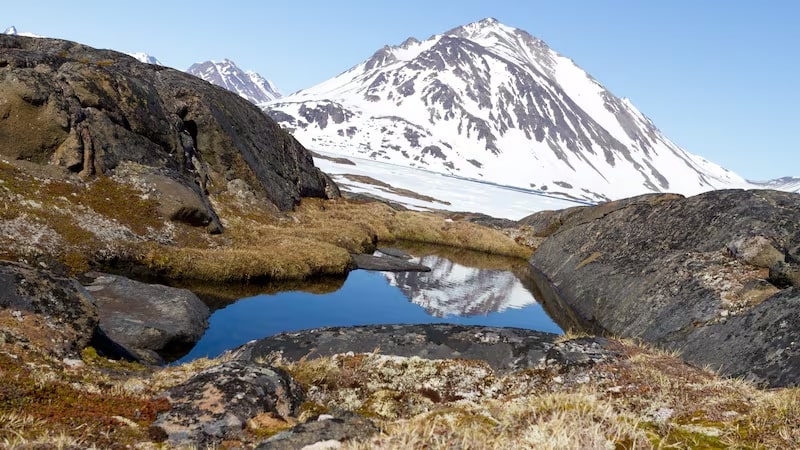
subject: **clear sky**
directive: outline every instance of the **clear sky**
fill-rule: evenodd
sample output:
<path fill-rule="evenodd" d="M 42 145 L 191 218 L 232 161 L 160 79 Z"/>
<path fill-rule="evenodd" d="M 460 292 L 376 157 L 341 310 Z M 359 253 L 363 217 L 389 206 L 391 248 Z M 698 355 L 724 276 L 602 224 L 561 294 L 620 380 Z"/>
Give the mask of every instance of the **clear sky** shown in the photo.
<path fill-rule="evenodd" d="M 227 58 L 272 80 L 284 94 L 322 82 L 361 62 L 384 45 L 397 45 L 410 36 L 423 39 L 461 25 L 488 17 L 525 30 L 548 43 L 555 50 L 572 59 L 618 97 L 629 97 L 669 138 L 687 150 L 703 156 L 750 179 L 761 180 L 800 173 L 800 1 L 646 0 L 470 0 L 448 1 L 425 0 L 255 1 L 195 1 L 77 2 L 41 1 L 5 1 L 0 12 L 0 29 L 13 25 L 19 30 L 76 41 L 97 47 L 151 54 L 167 65 L 184 70 L 194 62 Z"/>

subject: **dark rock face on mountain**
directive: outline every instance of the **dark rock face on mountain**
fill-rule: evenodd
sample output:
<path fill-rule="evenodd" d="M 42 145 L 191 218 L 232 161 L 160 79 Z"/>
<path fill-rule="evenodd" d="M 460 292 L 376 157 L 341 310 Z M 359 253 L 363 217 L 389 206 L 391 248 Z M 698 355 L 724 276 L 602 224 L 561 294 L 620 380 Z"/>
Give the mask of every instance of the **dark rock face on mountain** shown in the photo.
<path fill-rule="evenodd" d="M 537 249 L 530 262 L 536 272 L 547 282 L 550 300 L 559 309 L 569 309 L 574 325 L 602 330 L 625 337 L 635 337 L 666 347 L 680 350 L 688 361 L 702 365 L 710 365 L 726 374 L 746 377 L 771 386 L 800 386 L 800 292 L 795 275 L 800 271 L 800 195 L 775 191 L 749 191 L 729 190 L 711 192 L 688 198 L 653 196 L 630 199 L 623 207 L 602 206 L 580 210 L 581 220 L 562 220 L 556 231 Z"/>
<path fill-rule="evenodd" d="M 124 166 L 164 196 L 165 214 L 173 219 L 209 226 L 210 231 L 220 231 L 221 226 L 207 196 L 245 188 L 282 210 L 290 209 L 303 196 L 325 197 L 326 179 L 314 165 L 310 154 L 291 136 L 283 131 L 257 108 L 238 96 L 182 72 L 139 62 L 133 58 L 113 51 L 95 49 L 67 41 L 0 35 L 0 155 L 5 158 L 59 166 L 85 177 L 113 174 Z"/>
<path fill-rule="evenodd" d="M 98 316 L 93 304 L 91 295 L 74 279 L 58 277 L 46 272 L 22 264 L 0 261 L 0 310 L 9 310 L 18 320 L 22 320 L 22 316 L 29 313 L 37 314 L 45 318 L 47 327 L 61 332 L 57 335 L 64 337 L 63 342 L 53 342 L 56 353 L 73 354 L 79 351 L 89 344 L 98 323 Z M 0 337 L 4 343 L 7 339 L 0 331 Z"/>
<path fill-rule="evenodd" d="M 85 288 L 94 296 L 100 319 L 100 326 L 105 334 L 116 343 L 122 345 L 132 352 L 143 362 L 151 364 L 160 364 L 164 362 L 157 352 L 184 350 L 199 340 L 208 325 L 209 309 L 197 296 L 190 291 L 161 285 L 141 283 L 121 276 L 106 274 L 96 274 L 95 280 Z"/>

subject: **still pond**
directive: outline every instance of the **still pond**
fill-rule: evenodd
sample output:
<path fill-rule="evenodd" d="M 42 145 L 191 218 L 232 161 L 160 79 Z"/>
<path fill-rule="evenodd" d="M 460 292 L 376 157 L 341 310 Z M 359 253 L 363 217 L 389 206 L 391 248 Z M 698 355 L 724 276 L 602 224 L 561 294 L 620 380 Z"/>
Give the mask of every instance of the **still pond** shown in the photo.
<path fill-rule="evenodd" d="M 289 287 L 289 291 L 247 297 L 213 311 L 205 334 L 190 352 L 176 362 L 181 363 L 201 357 L 213 357 L 250 341 L 283 332 L 330 326 L 443 323 L 524 328 L 561 334 L 561 329 L 547 314 L 534 296 L 535 289 L 526 273 L 525 261 L 485 255 L 479 253 L 428 246 L 404 247 L 420 263 L 431 268 L 431 272 L 376 272 L 357 270 L 350 273 L 343 284 L 326 293 L 310 293 L 321 290 L 313 286 Z"/>

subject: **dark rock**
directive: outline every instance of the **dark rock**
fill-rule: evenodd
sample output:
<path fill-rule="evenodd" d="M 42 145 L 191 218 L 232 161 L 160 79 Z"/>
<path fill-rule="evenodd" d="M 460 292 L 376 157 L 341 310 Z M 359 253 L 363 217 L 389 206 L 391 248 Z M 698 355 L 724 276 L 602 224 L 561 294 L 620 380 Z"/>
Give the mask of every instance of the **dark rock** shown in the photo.
<path fill-rule="evenodd" d="M 636 337 L 657 345 L 681 351 L 685 359 L 698 365 L 718 364 L 721 347 L 729 348 L 727 363 L 720 366 L 724 374 L 749 376 L 774 386 L 796 383 L 800 372 L 800 358 L 789 359 L 784 365 L 776 365 L 770 355 L 784 344 L 767 333 L 757 340 L 744 331 L 734 333 L 734 328 L 747 326 L 759 329 L 800 316 L 800 308 L 793 302 L 768 297 L 784 286 L 764 287 L 765 265 L 795 264 L 779 260 L 800 242 L 800 195 L 774 191 L 749 191 L 730 190 L 710 192 L 689 198 L 675 196 L 648 196 L 629 199 L 619 208 L 605 205 L 573 211 L 539 247 L 529 262 L 544 282 L 543 291 L 549 310 L 561 311 L 571 324 L 624 337 Z M 782 335 L 791 341 L 800 342 L 800 328 L 795 327 Z M 765 373 L 759 371 L 759 366 L 772 367 Z M 778 375 L 780 369 L 791 375 Z"/>
<path fill-rule="evenodd" d="M 326 197 L 326 192 L 335 195 L 335 184 L 314 166 L 310 153 L 255 106 L 239 96 L 185 73 L 164 67 L 142 63 L 126 55 L 112 51 L 95 49 L 68 41 L 0 35 L 0 154 L 7 158 L 57 165 L 85 177 L 113 174 L 116 169 L 130 163 L 136 165 L 138 175 L 156 174 L 169 180 L 154 184 L 169 218 L 208 227 L 211 232 L 221 231 L 221 225 L 206 195 L 224 193 L 230 180 L 243 179 L 258 196 L 283 210 L 291 209 L 304 196 Z"/>
<path fill-rule="evenodd" d="M 759 304 L 745 314 L 730 317 L 727 321 L 713 326 L 699 327 L 683 347 L 683 353 L 694 358 L 702 356 L 702 363 L 722 372 L 738 377 L 742 377 L 761 385 L 799 387 L 800 383 L 800 288 L 790 288 L 778 293 Z"/>
<path fill-rule="evenodd" d="M 409 260 L 413 258 L 413 256 L 402 250 L 394 248 L 389 248 L 383 247 L 381 248 L 377 248 L 377 251 L 383 254 L 391 257 L 403 259 L 405 260 Z"/>
<path fill-rule="evenodd" d="M 157 352 L 176 352 L 187 349 L 201 337 L 207 327 L 207 320 L 210 314 L 209 308 L 194 294 L 188 290 L 138 282 L 121 276 L 105 274 L 95 274 L 95 280 L 85 288 L 94 296 L 100 319 L 100 327 L 111 340 L 125 347 L 137 355 L 140 361 L 151 364 L 159 364 L 164 362 Z"/>
<path fill-rule="evenodd" d="M 88 292 L 74 279 L 55 276 L 22 264 L 4 261 L 0 261 L 0 307 L 9 309 L 34 313 L 44 316 L 53 329 L 63 330 L 69 338 L 63 342 L 57 343 L 57 352 L 74 354 L 88 345 L 91 340 L 98 323 L 98 315 L 93 303 L 92 295 Z"/>
<path fill-rule="evenodd" d="M 411 262 L 405 259 L 391 256 L 379 256 L 363 254 L 352 254 L 353 263 L 357 269 L 380 271 L 389 271 L 396 272 L 409 271 L 428 272 L 431 270 L 429 267 L 416 263 Z"/>
<path fill-rule="evenodd" d="M 172 406 L 171 410 L 160 415 L 150 428 L 150 436 L 159 441 L 168 441 L 172 446 L 193 445 L 201 448 L 212 447 L 226 440 L 240 439 L 249 420 L 261 414 L 271 414 L 287 420 L 295 415 L 304 398 L 302 388 L 284 370 L 252 362 L 231 361 L 207 369 L 194 376 L 186 382 L 165 392 L 163 396 L 169 400 Z"/>
<path fill-rule="evenodd" d="M 317 420 L 298 425 L 287 431 L 279 433 L 258 445 L 255 449 L 262 450 L 290 450 L 303 448 L 318 443 L 327 443 L 333 445 L 339 445 L 344 442 L 355 440 L 363 440 L 378 432 L 378 428 L 371 420 L 353 413 L 346 412 L 332 417 L 322 417 Z"/>
<path fill-rule="evenodd" d="M 596 206 L 578 206 L 554 211 L 550 210 L 538 212 L 517 221 L 519 225 L 528 226 L 534 228 L 534 235 L 540 237 L 547 237 L 557 232 L 562 226 L 567 228 L 599 219 L 613 212 L 633 204 L 641 203 L 646 204 L 657 204 L 663 201 L 670 201 L 684 197 L 676 194 L 646 194 L 641 196 L 606 202 Z"/>
<path fill-rule="evenodd" d="M 546 353 L 550 350 L 557 335 L 532 330 L 441 324 L 421 325 L 383 325 L 323 328 L 291 333 L 283 333 L 245 345 L 234 351 L 237 359 L 251 362 L 279 351 L 287 361 L 297 361 L 303 358 L 311 359 L 345 352 L 366 353 L 377 350 L 382 354 L 411 357 L 416 356 L 428 359 L 474 359 L 486 361 L 493 369 L 504 372 L 535 366 L 544 360 Z"/>

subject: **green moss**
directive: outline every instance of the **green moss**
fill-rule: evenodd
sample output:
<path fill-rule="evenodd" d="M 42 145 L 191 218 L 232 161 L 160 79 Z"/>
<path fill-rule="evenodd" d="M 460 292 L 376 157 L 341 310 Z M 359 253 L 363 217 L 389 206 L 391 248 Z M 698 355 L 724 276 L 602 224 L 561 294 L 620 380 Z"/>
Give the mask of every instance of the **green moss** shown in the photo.
<path fill-rule="evenodd" d="M 660 426 L 652 422 L 642 422 L 638 426 L 645 431 L 648 438 L 652 445 L 656 448 L 688 448 L 700 450 L 721 450 L 730 448 L 730 445 L 723 442 L 720 437 L 696 431 L 684 426 L 662 425 Z"/>
<path fill-rule="evenodd" d="M 98 368 L 118 371 L 135 372 L 143 372 L 149 370 L 147 367 L 139 363 L 122 360 L 113 360 L 100 356 L 93 347 L 86 347 L 81 352 L 81 358 L 87 365 Z"/>

